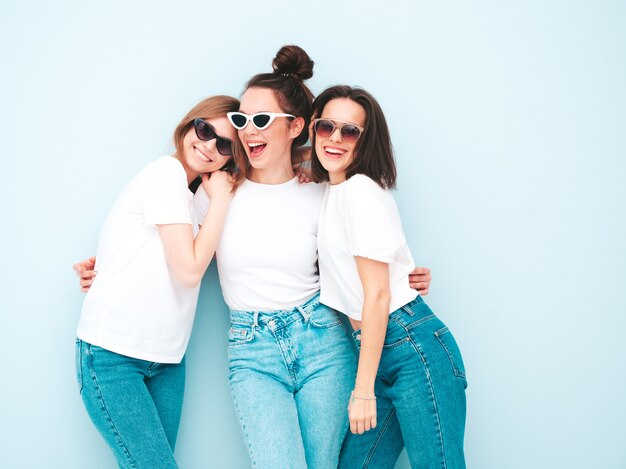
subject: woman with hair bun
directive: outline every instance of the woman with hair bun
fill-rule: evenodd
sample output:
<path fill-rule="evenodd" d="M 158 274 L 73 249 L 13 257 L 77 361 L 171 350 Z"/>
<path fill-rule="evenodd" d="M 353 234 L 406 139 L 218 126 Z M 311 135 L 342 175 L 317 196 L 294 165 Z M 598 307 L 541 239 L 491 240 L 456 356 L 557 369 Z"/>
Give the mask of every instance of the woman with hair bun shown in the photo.
<path fill-rule="evenodd" d="M 342 441 L 348 428 L 345 404 L 349 396 L 355 371 L 354 351 L 337 312 L 320 303 L 316 240 L 318 219 L 324 186 L 315 184 L 299 184 L 292 166 L 292 156 L 297 148 L 307 142 L 313 95 L 303 81 L 313 75 L 313 60 L 298 46 L 286 46 L 280 49 L 273 62 L 273 72 L 256 75 L 249 80 L 242 95 L 239 112 L 229 112 L 228 118 L 237 131 L 248 157 L 237 160 L 239 186 L 226 219 L 222 238 L 217 250 L 218 271 L 224 298 L 231 311 L 228 352 L 230 373 L 229 382 L 235 407 L 253 466 L 264 468 L 336 468 Z M 199 191 L 196 198 L 196 207 L 200 217 L 209 204 L 208 198 Z"/>
<path fill-rule="evenodd" d="M 462 357 L 452 333 L 430 309 L 419 294 L 407 285 L 406 276 L 414 267 L 395 202 L 390 192 L 396 182 L 396 170 L 388 127 L 382 110 L 375 98 L 363 89 L 335 85 L 321 93 L 313 104 L 314 123 L 313 128 L 312 170 L 316 180 L 329 182 L 322 206 L 319 223 L 318 244 L 322 303 L 348 315 L 354 329 L 353 339 L 360 352 L 354 390 L 347 401 L 351 430 L 342 449 L 340 468 L 393 468 L 402 448 L 406 446 L 412 468 L 465 468 L 463 446 L 466 406 L 466 378 Z"/>

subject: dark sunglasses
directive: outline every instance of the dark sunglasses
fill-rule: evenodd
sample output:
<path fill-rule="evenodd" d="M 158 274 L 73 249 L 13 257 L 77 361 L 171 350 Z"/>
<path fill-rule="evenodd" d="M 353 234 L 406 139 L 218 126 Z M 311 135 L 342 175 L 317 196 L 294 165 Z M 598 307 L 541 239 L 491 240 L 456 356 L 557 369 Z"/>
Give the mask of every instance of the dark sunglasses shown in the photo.
<path fill-rule="evenodd" d="M 232 145 L 232 140 L 219 136 L 212 125 L 200 118 L 196 118 L 193 122 L 194 129 L 197 136 L 200 140 L 207 141 L 214 139 L 216 139 L 216 148 L 219 153 L 224 156 L 233 156 Z"/>
<path fill-rule="evenodd" d="M 329 138 L 334 133 L 336 128 L 340 128 L 340 133 L 342 140 L 348 143 L 356 143 L 365 129 L 352 123 L 339 121 L 335 121 L 328 119 L 318 118 L 314 120 L 314 130 L 317 135 L 322 138 Z"/>

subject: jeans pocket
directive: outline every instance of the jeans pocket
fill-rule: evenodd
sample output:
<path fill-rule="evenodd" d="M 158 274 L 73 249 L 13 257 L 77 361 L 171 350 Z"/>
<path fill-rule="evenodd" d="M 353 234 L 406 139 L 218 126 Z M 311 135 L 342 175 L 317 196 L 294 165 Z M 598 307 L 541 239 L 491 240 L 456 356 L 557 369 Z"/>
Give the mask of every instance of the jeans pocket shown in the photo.
<path fill-rule="evenodd" d="M 228 347 L 236 347 L 248 344 L 252 342 L 254 338 L 254 331 L 252 327 L 253 326 L 236 324 L 231 324 L 229 331 L 228 343 Z"/>
<path fill-rule="evenodd" d="M 338 313 L 333 309 L 329 307 L 322 304 L 319 304 L 311 311 L 309 316 L 308 321 L 311 325 L 317 328 L 329 328 L 343 325 L 341 319 Z"/>
<path fill-rule="evenodd" d="M 82 361 L 82 346 L 83 342 L 79 339 L 76 339 L 75 356 L 75 361 L 77 384 L 78 384 L 79 394 L 82 393 L 83 385 Z"/>
<path fill-rule="evenodd" d="M 383 350 L 389 349 L 393 349 L 400 346 L 409 344 L 411 339 L 409 331 L 406 326 L 392 318 L 390 318 L 387 328 L 383 344 Z"/>
<path fill-rule="evenodd" d="M 466 380 L 466 372 L 460 350 L 451 332 L 446 326 L 433 333 L 445 351 L 451 364 L 455 376 Z"/>

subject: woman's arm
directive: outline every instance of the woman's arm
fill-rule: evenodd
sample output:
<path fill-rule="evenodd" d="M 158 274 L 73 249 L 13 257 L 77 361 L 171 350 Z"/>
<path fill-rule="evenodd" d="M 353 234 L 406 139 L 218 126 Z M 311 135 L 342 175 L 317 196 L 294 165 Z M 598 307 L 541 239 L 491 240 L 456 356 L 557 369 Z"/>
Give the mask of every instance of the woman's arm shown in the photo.
<path fill-rule="evenodd" d="M 223 227 L 230 202 L 233 196 L 231 176 L 221 171 L 212 173 L 210 179 L 204 174 L 202 184 L 211 200 L 206 216 L 194 240 L 191 224 L 178 224 L 158 225 L 159 233 L 163 242 L 166 260 L 173 277 L 182 285 L 188 288 L 194 288 L 201 280 L 216 250 Z"/>
<path fill-rule="evenodd" d="M 355 386 L 349 405 L 350 429 L 352 433 L 362 433 L 376 427 L 376 406 L 374 386 L 387 328 L 391 295 L 390 291 L 389 264 L 361 257 L 355 256 L 359 276 L 364 290 L 364 301 L 362 313 L 361 332 L 361 346 Z"/>

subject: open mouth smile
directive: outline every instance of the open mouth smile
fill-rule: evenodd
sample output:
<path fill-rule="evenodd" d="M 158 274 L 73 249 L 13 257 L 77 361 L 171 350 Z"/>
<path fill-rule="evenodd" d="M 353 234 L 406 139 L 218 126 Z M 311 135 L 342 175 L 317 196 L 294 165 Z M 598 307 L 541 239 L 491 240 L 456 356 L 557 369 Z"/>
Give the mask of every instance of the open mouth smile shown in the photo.
<path fill-rule="evenodd" d="M 343 156 L 347 153 L 347 150 L 335 147 L 327 146 L 325 147 L 324 148 L 325 156 L 329 158 L 337 159 L 342 157 Z"/>
<path fill-rule="evenodd" d="M 267 143 L 261 142 L 247 142 L 248 149 L 249 151 L 249 155 L 252 157 L 258 157 L 263 152 L 267 145 Z"/>

